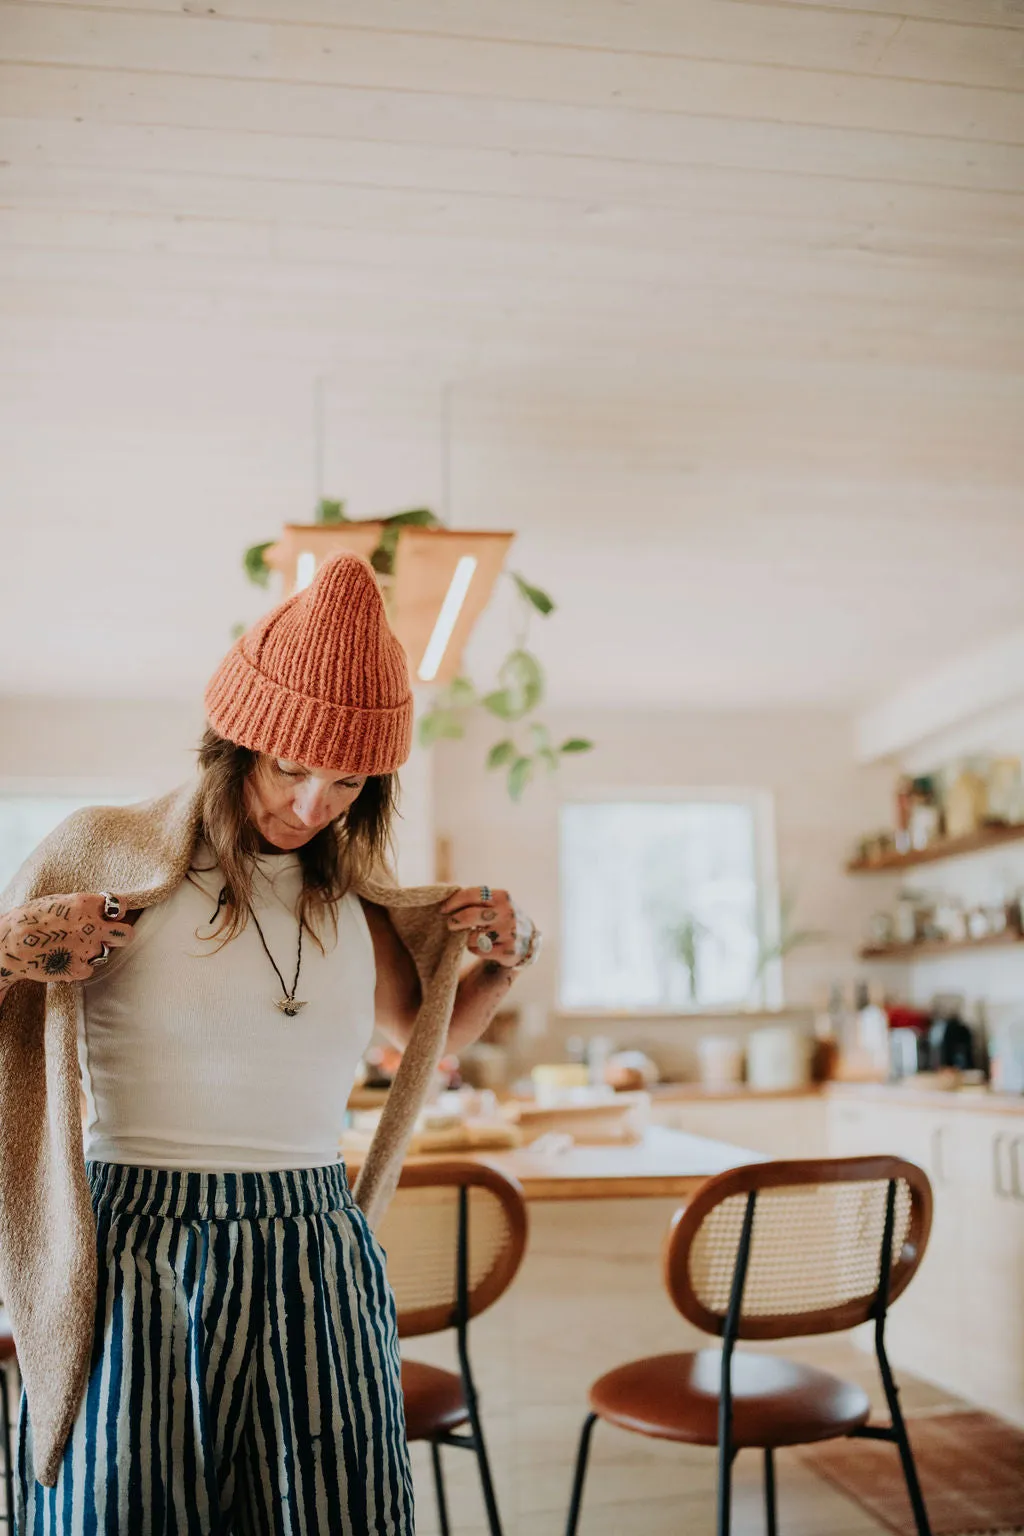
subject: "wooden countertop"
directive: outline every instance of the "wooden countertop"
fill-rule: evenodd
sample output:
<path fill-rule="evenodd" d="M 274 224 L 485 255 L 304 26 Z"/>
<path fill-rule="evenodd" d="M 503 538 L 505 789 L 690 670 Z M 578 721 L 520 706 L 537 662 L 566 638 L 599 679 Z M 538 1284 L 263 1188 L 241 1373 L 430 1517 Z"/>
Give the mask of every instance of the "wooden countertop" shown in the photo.
<path fill-rule="evenodd" d="M 754 1089 L 744 1082 L 720 1088 L 709 1087 L 698 1082 L 662 1082 L 649 1089 L 654 1103 L 690 1101 L 704 1103 L 727 1102 L 746 1102 L 766 1100 L 786 1100 L 820 1096 L 826 1085 L 819 1082 L 813 1082 L 798 1088 L 775 1090 Z"/>
<path fill-rule="evenodd" d="M 561 1152 L 546 1153 L 527 1147 L 507 1151 L 433 1154 L 408 1158 L 411 1164 L 428 1163 L 442 1157 L 487 1162 L 518 1179 L 529 1201 L 584 1200 L 633 1197 L 686 1199 L 704 1179 L 733 1167 L 765 1159 L 763 1155 L 719 1141 L 659 1127 L 649 1127 L 642 1140 L 631 1145 L 575 1145 Z M 354 1181 L 358 1160 L 350 1159 L 349 1174 Z"/>
<path fill-rule="evenodd" d="M 998 1093 L 985 1088 L 970 1088 L 946 1090 L 913 1086 L 912 1080 L 894 1083 L 855 1083 L 833 1082 L 825 1085 L 829 1097 L 849 1101 L 874 1102 L 957 1112 L 1024 1116 L 1024 1095 Z"/>

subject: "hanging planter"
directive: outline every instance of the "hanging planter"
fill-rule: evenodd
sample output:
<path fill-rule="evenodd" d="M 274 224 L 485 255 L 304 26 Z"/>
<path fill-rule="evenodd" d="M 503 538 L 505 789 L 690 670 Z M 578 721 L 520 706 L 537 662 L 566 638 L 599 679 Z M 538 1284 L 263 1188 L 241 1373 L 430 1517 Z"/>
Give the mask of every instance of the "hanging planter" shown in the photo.
<path fill-rule="evenodd" d="M 486 754 L 487 769 L 505 769 L 509 796 L 517 802 L 537 772 L 555 772 L 564 756 L 591 751 L 594 743 L 574 737 L 553 745 L 546 725 L 535 716 L 546 694 L 542 663 L 527 647 L 529 623 L 536 614 L 547 619 L 556 609 L 550 596 L 518 574 L 501 569 L 512 534 L 448 530 L 435 513 L 425 508 L 412 509 L 370 522 L 347 518 L 342 501 L 320 499 L 313 525 L 288 525 L 282 539 L 255 544 L 245 551 L 242 564 L 251 582 L 266 588 L 275 569 L 283 574 L 287 593 L 307 584 L 320 560 L 340 546 L 367 558 L 378 576 L 392 623 L 414 663 L 414 675 L 420 681 L 442 683 L 416 728 L 420 745 L 430 747 L 439 741 L 461 739 L 472 714 L 481 711 L 505 724 L 505 732 Z M 499 576 L 513 580 L 520 604 L 516 641 L 502 662 L 493 686 L 483 691 L 457 668 L 462 649 Z M 417 597 L 432 567 L 441 574 L 428 605 Z M 457 599 L 453 617 L 445 618 L 453 597 Z M 410 600 L 410 582 L 417 585 Z"/>

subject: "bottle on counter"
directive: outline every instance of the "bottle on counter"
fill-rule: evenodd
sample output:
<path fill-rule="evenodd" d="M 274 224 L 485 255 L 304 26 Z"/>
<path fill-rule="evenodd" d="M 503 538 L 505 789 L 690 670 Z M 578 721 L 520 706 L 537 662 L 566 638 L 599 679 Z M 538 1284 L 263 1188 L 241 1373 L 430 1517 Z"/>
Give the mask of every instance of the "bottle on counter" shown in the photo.
<path fill-rule="evenodd" d="M 882 1079 L 888 1077 L 890 1070 L 889 1017 L 884 1005 L 885 1001 L 884 989 L 876 987 L 863 987 L 860 1006 L 857 1015 L 857 1041 L 858 1051 Z"/>

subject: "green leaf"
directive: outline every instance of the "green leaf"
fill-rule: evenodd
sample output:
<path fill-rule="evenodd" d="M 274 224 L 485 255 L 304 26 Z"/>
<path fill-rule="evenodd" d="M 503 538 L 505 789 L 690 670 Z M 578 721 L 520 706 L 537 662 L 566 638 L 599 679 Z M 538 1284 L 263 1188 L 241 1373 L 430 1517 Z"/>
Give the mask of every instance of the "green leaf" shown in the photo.
<path fill-rule="evenodd" d="M 510 693 L 507 689 L 500 689 L 485 695 L 480 701 L 483 707 L 493 714 L 505 720 L 513 720 L 518 717 L 515 702 Z"/>
<path fill-rule="evenodd" d="M 253 583 L 261 587 L 268 587 L 271 571 L 264 558 L 265 551 L 274 544 L 276 540 L 270 540 L 252 546 L 246 549 L 243 556 L 243 566 L 246 574 Z"/>
<path fill-rule="evenodd" d="M 496 743 L 491 749 L 487 758 L 487 768 L 490 770 L 509 763 L 517 755 L 517 749 L 513 740 L 509 738 Z"/>
<path fill-rule="evenodd" d="M 516 648 L 506 657 L 499 672 L 499 679 L 506 690 L 513 696 L 514 718 L 519 718 L 534 709 L 541 701 L 544 695 L 544 673 L 539 661 L 532 653 L 522 648 Z"/>
<path fill-rule="evenodd" d="M 432 709 L 419 721 L 418 736 L 421 747 L 430 747 L 441 739 L 461 740 L 464 735 L 464 726 L 458 716 L 449 710 L 441 709 Z"/>
<path fill-rule="evenodd" d="M 387 575 L 393 575 L 399 535 L 399 528 L 384 528 L 379 542 L 370 556 L 370 562 L 373 569 L 380 574 Z"/>
<path fill-rule="evenodd" d="M 520 575 L 513 572 L 512 577 L 521 596 L 539 612 L 546 617 L 555 610 L 556 605 L 549 595 L 541 589 L 529 583 Z"/>
<path fill-rule="evenodd" d="M 542 722 L 538 722 L 531 723 L 530 730 L 531 736 L 538 748 L 549 745 L 549 734 L 547 726 Z"/>
<path fill-rule="evenodd" d="M 548 746 L 542 746 L 539 750 L 537 755 L 545 764 L 549 772 L 556 771 L 559 765 L 559 758 L 557 753 Z"/>
<path fill-rule="evenodd" d="M 563 754 L 571 754 L 587 752 L 594 749 L 594 743 L 588 739 L 582 738 L 571 738 L 563 742 L 559 748 L 559 752 Z"/>
<path fill-rule="evenodd" d="M 317 506 L 315 516 L 315 522 L 324 525 L 333 525 L 346 523 L 350 521 L 344 510 L 345 505 L 344 501 L 325 498 L 321 498 Z"/>
<path fill-rule="evenodd" d="M 237 622 L 231 626 L 230 634 L 232 642 L 236 641 L 245 633 L 248 626 L 243 622 Z"/>
<path fill-rule="evenodd" d="M 533 770 L 533 758 L 526 756 L 519 756 L 509 769 L 508 780 L 508 793 L 513 801 L 518 802 L 531 778 Z"/>
<path fill-rule="evenodd" d="M 477 696 L 475 686 L 469 678 L 464 676 L 459 676 L 452 680 L 445 691 L 445 701 L 452 707 L 468 707 L 475 703 Z"/>
<path fill-rule="evenodd" d="M 434 528 L 443 526 L 439 517 L 432 510 L 425 508 L 416 508 L 390 515 L 380 520 L 388 527 L 416 526 L 421 527 Z"/>

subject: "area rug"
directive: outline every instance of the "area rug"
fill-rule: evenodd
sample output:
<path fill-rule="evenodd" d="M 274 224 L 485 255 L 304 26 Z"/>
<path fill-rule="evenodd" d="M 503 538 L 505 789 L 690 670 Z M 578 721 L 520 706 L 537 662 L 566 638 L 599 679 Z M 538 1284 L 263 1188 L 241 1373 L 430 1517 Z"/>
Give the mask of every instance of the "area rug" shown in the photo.
<path fill-rule="evenodd" d="M 908 1429 L 929 1518 L 934 1536 L 1004 1536 L 1024 1526 L 1024 1432 L 996 1417 L 980 1411 L 956 1411 L 908 1419 Z M 801 1448 L 798 1454 L 808 1466 L 847 1495 L 897 1536 L 917 1536 L 896 1446 L 882 1442 L 848 1439 Z"/>

